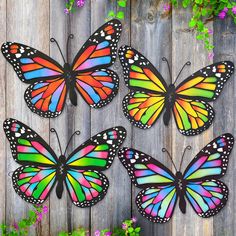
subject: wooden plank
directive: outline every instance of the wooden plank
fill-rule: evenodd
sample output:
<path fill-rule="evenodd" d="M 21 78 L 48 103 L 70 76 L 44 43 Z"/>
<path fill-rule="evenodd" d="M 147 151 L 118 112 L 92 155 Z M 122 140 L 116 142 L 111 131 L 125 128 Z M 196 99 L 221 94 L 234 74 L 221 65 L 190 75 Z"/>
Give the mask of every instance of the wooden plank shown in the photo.
<path fill-rule="evenodd" d="M 207 53 L 204 48 L 205 46 L 195 39 L 195 34 L 188 30 L 188 22 L 191 16 L 189 11 L 187 14 L 185 9 L 181 8 L 173 11 L 172 16 L 172 63 L 173 81 L 174 81 L 182 66 L 187 61 L 191 61 L 192 65 L 189 67 L 185 68 L 177 83 L 178 84 L 194 72 L 211 63 L 211 62 L 207 57 Z M 213 231 L 212 218 L 208 219 L 204 219 L 198 216 L 197 215 L 192 208 L 188 202 L 185 215 L 181 213 L 177 204 L 172 222 L 172 235 L 188 235 L 186 236 L 195 235 L 212 235 Z M 182 171 L 183 171 L 195 155 L 206 145 L 212 140 L 212 127 L 203 133 L 197 136 L 188 137 L 182 136 L 179 132 L 172 116 L 172 154 L 178 168 L 184 148 L 188 145 L 192 145 L 192 150 L 187 152 L 184 158 Z"/>
<path fill-rule="evenodd" d="M 110 169 L 103 173 L 108 177 L 110 184 L 106 197 L 100 202 L 91 208 L 91 221 L 92 233 L 98 229 L 102 229 L 121 225 L 122 220 L 129 218 L 131 214 L 130 209 L 131 209 L 130 194 L 130 182 L 125 170 L 117 157 L 116 157 Z M 130 125 L 123 115 L 121 106 L 123 98 L 126 92 L 125 86 L 123 80 L 122 69 L 118 57 L 115 64 L 112 68 L 119 75 L 120 81 L 120 86 L 118 95 L 113 100 L 110 104 L 100 109 L 91 109 L 91 134 L 93 135 L 105 129 L 120 125 L 124 126 L 127 130 L 128 135 L 126 139 L 125 145 L 130 147 L 131 141 L 131 130 Z M 108 1 L 99 0 L 91 2 L 92 11 L 91 20 L 92 24 L 91 31 L 93 32 L 105 22 L 104 20 L 111 9 L 116 10 L 117 1 Z M 129 8 L 128 6 L 125 13 L 126 17 L 121 38 L 119 45 L 128 44 L 130 31 L 129 22 Z"/>
<path fill-rule="evenodd" d="M 71 135 L 75 130 L 79 130 L 81 132 L 80 136 L 76 136 L 73 143 L 69 147 L 68 154 L 88 139 L 90 138 L 90 108 L 81 96 L 78 93 L 78 103 L 77 107 L 69 105 L 68 108 L 68 135 Z M 70 33 L 74 34 L 74 39 L 71 40 L 70 52 L 69 55 L 71 56 L 70 61 L 71 62 L 90 35 L 90 22 L 91 18 L 90 5 L 90 1 L 86 1 L 86 3 L 83 7 L 79 9 L 73 14 L 71 14 L 69 26 L 70 30 Z M 69 201 L 67 204 L 68 208 L 68 223 L 71 229 L 78 229 L 79 225 L 89 229 L 90 219 L 90 208 L 79 208 L 72 204 L 70 198 Z"/>
<path fill-rule="evenodd" d="M 19 1 L 8 0 L 7 3 L 7 40 L 21 42 L 34 47 L 45 52 L 48 52 L 49 46 L 48 40 L 49 30 L 48 26 L 49 24 L 48 18 L 49 14 L 48 10 L 49 6 L 47 2 L 42 0 L 35 2 L 29 0 Z M 49 122 L 32 113 L 27 106 L 24 100 L 24 92 L 28 86 L 20 81 L 17 77 L 11 66 L 7 62 L 6 71 L 6 92 L 7 96 L 6 105 L 6 116 L 9 117 L 16 118 L 30 126 L 37 132 L 42 135 L 45 140 L 48 140 L 47 131 L 48 133 Z M 14 220 L 18 220 L 25 216 L 31 206 L 22 200 L 15 192 L 12 187 L 11 178 L 7 176 L 6 183 L 6 216 L 8 224 L 12 224 Z M 7 143 L 6 168 L 7 173 L 14 171 L 19 165 L 16 164 L 11 155 L 10 150 L 9 143 Z M 45 221 L 45 225 L 43 229 L 31 227 L 30 235 L 34 235 L 36 230 L 43 235 L 48 235 L 48 222 Z M 33 17 L 32 16 L 32 11 L 34 12 Z"/>
<path fill-rule="evenodd" d="M 68 26 L 69 20 L 69 16 L 64 13 L 63 10 L 65 7 L 65 1 L 50 0 L 50 37 L 55 38 L 58 42 L 62 51 L 63 55 L 66 56 L 66 45 L 67 39 L 69 32 Z M 55 190 L 51 192 L 50 197 L 50 235 L 57 235 L 61 231 L 68 231 L 68 214 L 70 214 L 67 207 L 68 201 L 68 196 L 65 188 L 61 199 L 57 198 Z M 68 107 L 70 106 L 69 100 L 67 97 L 66 105 L 62 113 L 59 117 L 50 119 L 50 128 L 55 128 L 58 133 L 61 145 L 62 145 L 62 152 L 64 152 L 66 146 L 69 139 L 69 132 L 72 132 L 71 128 L 69 128 L 68 119 L 69 115 L 69 111 Z M 62 57 L 55 43 L 50 43 L 50 56 L 60 63 L 63 67 L 64 63 Z M 50 144 L 58 156 L 59 157 L 61 153 L 60 152 L 59 145 L 55 134 L 51 132 L 50 137 Z"/>
<path fill-rule="evenodd" d="M 5 187 L 7 178 L 6 165 L 6 157 L 7 159 L 6 152 L 6 148 L 5 144 L 6 144 L 4 137 L 0 141 L 0 155 L 2 158 L 2 165 L 0 165 L 0 179 L 1 183 L 0 188 L 0 222 L 4 222 L 5 220 Z M 0 103 L 0 108 L 1 106 L 0 113 L 0 117 L 1 123 L 5 120 L 6 116 L 5 111 L 6 113 L 5 106 L 5 96 L 6 76 L 6 61 L 4 57 L 0 57 L 0 98 L 1 96 Z M 0 26 L 1 30 L 0 41 L 2 42 L 6 41 L 6 1 L 1 1 L 0 4 L 0 12 L 2 13 L 0 16 Z M 3 135 L 1 130 L 2 137 L 6 136 L 5 135 Z"/>
<path fill-rule="evenodd" d="M 162 57 L 166 57 L 171 64 L 171 18 L 167 17 L 163 17 L 163 1 L 137 1 L 135 0 L 131 2 L 132 15 L 131 30 L 131 45 L 151 61 L 152 63 L 160 72 L 168 83 L 170 82 L 170 78 L 167 65 L 166 63 L 162 61 Z M 170 150 L 171 146 L 170 135 L 171 131 L 170 127 L 166 128 L 163 123 L 162 115 L 156 123 L 155 123 L 153 127 L 147 130 L 143 130 L 138 128 L 134 128 L 132 142 L 134 148 L 152 156 L 154 158 L 171 168 L 167 155 L 160 150 L 164 147 Z M 132 197 L 133 201 L 133 215 L 138 216 L 138 221 L 142 228 L 142 235 L 170 235 L 171 231 L 171 224 L 165 224 L 161 225 L 150 222 L 139 213 L 136 206 L 135 199 L 140 190 L 140 189 L 133 187 L 133 193 Z"/>
<path fill-rule="evenodd" d="M 235 72 L 231 79 L 227 82 L 221 95 L 215 103 L 214 107 L 216 114 L 214 125 L 214 138 L 223 133 L 230 132 L 236 137 L 235 123 L 236 115 L 236 108 L 235 104 L 236 99 L 235 90 L 236 86 L 235 77 Z M 229 187 L 229 197 L 228 202 L 225 208 L 218 215 L 214 217 L 214 236 L 220 236 L 222 235 L 227 236 L 234 235 L 236 231 L 235 218 L 235 193 L 236 195 L 235 184 L 236 178 L 235 173 L 236 163 L 234 159 L 236 155 L 236 148 L 235 146 L 230 156 L 230 160 L 226 176 L 221 180 Z M 228 60 L 233 61 L 236 65 L 236 57 L 235 53 L 236 49 L 236 27 L 234 23 L 231 19 L 228 19 L 223 21 L 219 20 L 214 23 L 214 44 L 215 46 L 214 51 L 215 55 L 214 60 L 216 62 L 224 60 Z"/>

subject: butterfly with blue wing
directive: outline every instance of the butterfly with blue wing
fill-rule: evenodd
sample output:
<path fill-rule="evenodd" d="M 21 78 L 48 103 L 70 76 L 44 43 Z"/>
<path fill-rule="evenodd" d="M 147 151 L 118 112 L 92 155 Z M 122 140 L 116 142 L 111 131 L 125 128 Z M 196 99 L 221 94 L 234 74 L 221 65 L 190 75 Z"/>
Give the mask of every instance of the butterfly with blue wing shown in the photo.
<path fill-rule="evenodd" d="M 150 221 L 158 223 L 164 223 L 170 220 L 172 216 L 179 198 L 179 207 L 182 213 L 186 213 L 186 198 L 197 214 L 202 217 L 207 218 L 216 215 L 225 205 L 227 201 L 229 191 L 226 185 L 218 179 L 225 175 L 228 166 L 229 156 L 232 150 L 234 143 L 234 139 L 231 134 L 227 133 L 218 137 L 212 141 L 201 150 L 190 163 L 184 172 L 181 172 L 181 168 L 184 154 L 183 154 L 179 170 L 178 171 L 168 151 L 165 149 L 161 150 L 168 153 L 177 174 L 173 174 L 172 171 L 155 159 L 148 155 L 132 148 L 124 148 L 120 149 L 118 155 L 122 163 L 127 170 L 132 182 L 138 187 L 142 189 L 136 197 L 136 202 L 139 212 Z M 183 153 L 191 147 L 188 145 Z"/>
<path fill-rule="evenodd" d="M 119 83 L 119 78 L 115 72 L 107 68 L 115 63 L 117 51 L 117 46 L 122 30 L 122 26 L 119 20 L 111 20 L 99 28 L 87 41 L 82 47 L 75 57 L 72 64 L 69 64 L 68 55 L 68 51 L 69 39 L 73 38 L 73 34 L 69 35 L 67 42 L 67 61 L 64 57 L 57 41 L 53 37 L 50 41 L 56 43 L 64 61 L 63 67 L 53 59 L 41 52 L 31 47 L 15 42 L 7 42 L 2 45 L 1 50 L 4 56 L 13 67 L 17 75 L 24 82 L 30 84 L 25 93 L 25 100 L 29 108 L 35 113 L 43 117 L 50 118 L 56 117 L 60 115 L 65 105 L 66 98 L 68 92 L 71 103 L 76 106 L 77 104 L 77 90 L 90 107 L 97 108 L 105 106 L 115 97 L 118 91 Z"/>
<path fill-rule="evenodd" d="M 14 160 L 22 166 L 15 170 L 12 176 L 13 186 L 18 195 L 27 202 L 34 204 L 42 204 L 47 198 L 56 184 L 56 194 L 59 199 L 61 198 L 65 185 L 73 204 L 79 207 L 88 207 L 92 206 L 104 198 L 109 186 L 109 182 L 107 178 L 102 172 L 110 167 L 119 148 L 122 144 L 126 136 L 126 130 L 122 127 L 116 127 L 108 129 L 94 136 L 78 147 L 66 158 L 66 152 L 69 144 L 74 134 L 80 134 L 77 130 L 71 137 L 63 155 L 57 132 L 53 128 L 50 132 L 55 132 L 57 137 L 61 153 L 59 158 L 51 148 L 37 133 L 27 126 L 19 121 L 14 119 L 6 119 L 3 125 L 6 136 L 10 143 L 12 153 Z"/>

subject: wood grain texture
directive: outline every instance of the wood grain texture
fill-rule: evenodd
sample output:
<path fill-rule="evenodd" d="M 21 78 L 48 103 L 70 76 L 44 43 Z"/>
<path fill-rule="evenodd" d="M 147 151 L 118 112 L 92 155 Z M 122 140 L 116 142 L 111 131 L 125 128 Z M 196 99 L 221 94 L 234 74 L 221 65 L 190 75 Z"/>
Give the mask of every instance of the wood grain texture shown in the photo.
<path fill-rule="evenodd" d="M 236 103 L 236 92 L 235 74 L 226 85 L 220 97 L 213 103 L 216 114 L 213 126 L 201 135 L 192 137 L 185 137 L 180 134 L 172 117 L 170 127 L 165 127 L 161 117 L 151 129 L 143 130 L 132 127 L 123 114 L 122 107 L 122 99 L 128 91 L 124 83 L 123 72 L 118 58 L 112 69 L 118 73 L 120 80 L 120 86 L 119 93 L 109 105 L 100 109 L 91 109 L 78 94 L 78 104 L 75 108 L 67 98 L 65 110 L 58 118 L 49 120 L 38 116 L 29 110 L 23 97 L 27 85 L 21 82 L 17 77 L 11 66 L 1 56 L 0 61 L 0 122 L 9 117 L 17 118 L 31 127 L 50 143 L 55 152 L 60 155 L 58 143 L 54 134 L 49 133 L 49 128 L 56 128 L 59 134 L 62 150 L 64 150 L 70 137 L 75 130 L 80 130 L 82 135 L 74 137 L 68 149 L 67 156 L 79 145 L 95 134 L 107 128 L 119 125 L 125 126 L 128 134 L 124 146 L 132 147 L 149 154 L 171 168 L 171 164 L 166 154 L 161 152 L 162 147 L 169 149 L 178 167 L 184 147 L 191 144 L 194 148 L 186 154 L 183 164 L 183 170 L 192 158 L 214 137 L 226 132 L 231 132 L 236 136 L 235 125 Z M 120 225 L 123 219 L 133 216 L 138 217 L 138 222 L 142 228 L 142 236 L 200 236 L 232 236 L 236 234 L 236 195 L 235 178 L 236 163 L 235 159 L 236 147 L 232 154 L 227 174 L 223 179 L 230 189 L 230 194 L 227 206 L 215 218 L 203 219 L 197 216 L 188 203 L 186 215 L 181 214 L 177 204 L 172 221 L 163 225 L 151 223 L 139 214 L 135 202 L 135 197 L 140 190 L 132 186 L 126 171 L 116 156 L 112 167 L 103 173 L 109 178 L 110 185 L 107 195 L 101 202 L 91 208 L 80 209 L 73 205 L 65 189 L 62 199 L 57 198 L 54 190 L 46 204 L 50 209 L 49 213 L 38 227 L 31 227 L 29 235 L 52 236 L 57 235 L 59 231 L 70 231 L 81 226 L 91 228 L 92 232 L 98 229 L 108 228 Z M 42 0 L 33 1 L 29 0 L 2 0 L 0 4 L 0 42 L 9 41 L 15 41 L 30 45 L 51 56 L 63 65 L 63 61 L 55 44 L 49 42 L 50 37 L 56 38 L 61 47 L 64 54 L 66 54 L 66 42 L 69 32 L 75 35 L 69 45 L 69 61 L 70 63 L 82 45 L 97 28 L 104 23 L 108 12 L 112 10 L 117 11 L 116 0 L 87 0 L 84 7 L 69 15 L 64 14 L 65 1 L 52 0 L 48 1 Z M 197 70 L 211 63 L 208 59 L 203 45 L 195 40 L 195 33 L 188 31 L 188 21 L 191 16 L 180 9 L 174 10 L 172 16 L 163 16 L 163 5 L 166 1 L 154 0 L 130 0 L 126 9 L 122 35 L 119 45 L 130 45 L 138 50 L 150 60 L 158 69 L 168 83 L 174 80 L 183 64 L 190 59 L 192 63 L 191 67 L 185 68 L 178 83 Z M 5 164 L 0 165 L 0 222 L 5 221 L 10 224 L 25 216 L 32 207 L 21 200 L 12 187 L 10 174 L 19 166 L 14 162 L 11 154 L 9 144 L 1 130 L 2 138 L 0 142 L 0 156 Z M 215 61 L 230 59 L 236 64 L 236 41 L 235 36 L 236 28 L 233 21 L 217 21 L 214 25 Z M 163 55 L 168 59 L 172 68 L 173 77 L 170 78 L 166 64 L 162 60 Z M 208 26 L 213 29 L 213 24 Z"/>
<path fill-rule="evenodd" d="M 235 235 L 236 231 L 236 198 L 235 200 L 236 193 L 236 189 L 235 185 L 236 177 L 235 173 L 236 167 L 236 163 L 235 159 L 236 155 L 236 148 L 234 147 L 230 157 L 231 158 L 229 164 L 226 176 L 222 179 L 227 185 L 230 191 L 229 194 L 229 199 L 225 209 L 223 209 L 221 213 L 214 217 L 213 223 L 214 235 L 219 236 L 223 235 L 228 236 Z M 235 95 L 236 88 L 235 73 L 230 80 L 226 83 L 224 90 L 219 98 L 215 104 L 214 108 L 216 113 L 216 116 L 214 124 L 214 136 L 217 136 L 223 133 L 229 132 L 236 136 L 235 121 L 236 117 L 236 93 Z M 214 23 L 214 41 L 215 47 L 214 51 L 215 55 L 214 60 L 215 62 L 223 60 L 229 60 L 236 63 L 236 27 L 232 20 L 228 19 L 225 22 L 219 21 Z"/>

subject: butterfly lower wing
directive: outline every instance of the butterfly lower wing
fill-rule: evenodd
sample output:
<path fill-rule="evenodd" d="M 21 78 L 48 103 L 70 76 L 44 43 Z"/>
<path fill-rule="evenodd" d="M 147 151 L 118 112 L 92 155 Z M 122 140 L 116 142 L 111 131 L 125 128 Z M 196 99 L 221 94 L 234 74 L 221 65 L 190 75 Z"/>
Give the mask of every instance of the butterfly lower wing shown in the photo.
<path fill-rule="evenodd" d="M 165 97 L 160 94 L 155 94 L 142 92 L 134 91 L 136 92 L 131 92 L 124 97 L 123 102 L 123 111 L 125 115 L 129 120 L 131 123 L 138 127 L 143 129 L 150 128 L 157 120 L 161 114 L 164 109 L 165 103 Z"/>
<path fill-rule="evenodd" d="M 222 182 L 218 180 L 204 180 L 206 181 L 196 182 L 189 182 L 186 187 L 186 194 L 185 194 L 188 200 L 195 211 L 199 216 L 206 218 L 216 215 L 226 204 L 228 197 L 228 191 L 229 193 L 227 186 Z"/>
<path fill-rule="evenodd" d="M 67 88 L 64 78 L 60 77 L 59 77 L 52 80 L 46 80 L 38 82 L 36 82 L 28 87 L 25 93 L 25 100 L 27 104 L 31 111 L 43 117 L 47 118 L 51 118 L 56 117 L 61 114 L 62 111 L 66 102 Z"/>
<path fill-rule="evenodd" d="M 122 66 L 123 67 L 125 83 L 129 89 L 137 91 L 147 91 L 151 93 L 155 92 L 156 93 L 162 93 L 160 94 L 166 93 L 167 89 L 167 86 L 165 81 L 161 75 L 151 63 L 151 62 L 135 49 L 129 46 L 122 46 L 119 50 L 119 55 Z"/>
<path fill-rule="evenodd" d="M 176 98 L 176 100 L 173 107 L 173 113 L 176 123 L 177 126 L 181 134 L 189 136 L 201 134 L 200 133 L 209 128 L 214 118 L 214 110 L 209 104 L 202 101 L 196 100 L 197 101 L 186 99 L 180 98 Z"/>
<path fill-rule="evenodd" d="M 120 148 L 118 155 L 120 160 L 126 169 L 132 181 L 135 185 L 136 186 L 140 188 L 146 188 L 156 186 L 167 186 L 171 185 L 175 181 L 175 177 L 171 171 L 157 160 L 151 157 L 146 154 L 134 149 L 130 148 L 122 148 L 121 150 Z"/>
<path fill-rule="evenodd" d="M 122 28 L 121 22 L 116 19 L 112 19 L 114 20 L 109 21 L 99 28 L 88 40 L 83 46 L 76 56 L 73 62 L 72 67 L 73 71 L 84 72 L 89 72 L 94 71 L 97 69 L 102 69 L 107 68 L 114 63 L 116 59 L 117 49 L 117 45 L 121 34 Z"/>
<path fill-rule="evenodd" d="M 220 94 L 222 90 L 224 85 L 233 73 L 234 71 L 234 64 L 229 61 L 222 61 L 224 62 L 219 62 L 208 66 L 198 71 L 185 80 L 177 86 L 176 90 L 176 94 L 180 97 L 191 99 L 193 100 L 210 101 L 216 100 Z"/>
<path fill-rule="evenodd" d="M 14 188 L 16 192 L 21 198 L 27 202 L 34 204 L 42 204 L 47 198 L 49 194 L 53 188 L 56 182 L 56 170 L 55 168 L 47 167 L 42 167 L 31 165 L 27 165 L 25 166 L 19 167 L 19 168 L 15 170 L 12 177 L 13 185 Z"/>
<path fill-rule="evenodd" d="M 126 136 L 126 130 L 122 127 L 115 127 L 106 130 L 94 136 L 76 149 L 70 155 L 66 163 L 70 168 L 77 169 L 91 170 L 95 170 L 99 171 L 104 170 L 110 167 L 119 148 L 122 144 Z"/>
<path fill-rule="evenodd" d="M 88 170 L 78 170 L 70 168 L 67 172 L 65 182 L 66 187 L 73 203 L 74 204 L 79 207 L 90 207 L 94 205 L 99 201 L 103 199 L 107 192 L 109 186 L 109 182 L 105 175 L 96 171 Z"/>
<path fill-rule="evenodd" d="M 1 50 L 4 56 L 7 60 L 13 67 L 16 73 L 21 80 L 26 83 L 31 83 L 35 82 L 39 80 L 48 79 L 52 79 L 59 76 L 63 74 L 63 69 L 58 63 L 48 56 L 41 52 L 35 49 L 25 45 L 13 42 L 7 42 L 2 45 Z"/>
<path fill-rule="evenodd" d="M 79 92 L 84 99 L 91 107 L 95 108 L 99 108 L 104 106 L 111 102 L 118 92 L 119 83 L 119 79 L 117 74 L 116 73 L 112 71 L 107 69 L 102 69 L 104 70 L 97 70 L 93 72 L 81 73 L 77 75 L 76 80 L 76 87 Z"/>
<path fill-rule="evenodd" d="M 137 196 L 136 199 L 136 203 L 138 207 L 139 212 L 145 217 L 152 222 L 159 223 L 165 223 L 170 220 L 173 214 L 178 197 L 177 194 L 176 189 L 174 186 L 170 185 L 169 186 L 159 187 L 153 187 L 142 190 Z"/>
<path fill-rule="evenodd" d="M 232 135 L 227 133 L 218 137 L 212 141 L 201 150 L 191 162 L 186 169 L 183 176 L 186 181 L 196 182 L 211 178 L 218 179 L 225 175 L 228 165 L 229 157 L 233 147 L 234 143 L 234 139 Z"/>
<path fill-rule="evenodd" d="M 3 126 L 6 136 L 9 141 L 13 157 L 16 162 L 23 165 L 32 165 L 47 166 L 54 167 L 57 163 L 57 158 L 55 153 L 50 147 L 37 133 L 21 122 L 14 119 L 8 119 L 4 121 Z"/>

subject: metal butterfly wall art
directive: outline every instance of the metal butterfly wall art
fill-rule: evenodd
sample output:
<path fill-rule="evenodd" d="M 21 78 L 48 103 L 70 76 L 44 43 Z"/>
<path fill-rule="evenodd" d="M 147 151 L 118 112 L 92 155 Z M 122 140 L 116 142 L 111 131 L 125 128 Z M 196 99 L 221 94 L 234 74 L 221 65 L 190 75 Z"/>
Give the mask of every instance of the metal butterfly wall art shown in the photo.
<path fill-rule="evenodd" d="M 117 53 L 117 45 L 121 34 L 122 28 L 120 21 L 116 20 L 111 20 L 102 26 L 89 38 L 76 55 L 71 65 L 68 59 L 68 51 L 69 39 L 73 38 L 73 34 L 69 36 L 67 42 L 67 61 L 64 57 L 57 41 L 53 37 L 50 42 L 55 42 L 64 60 L 64 67 L 50 57 L 35 49 L 19 43 L 13 42 L 4 43 L 1 48 L 2 53 L 7 60 L 13 67 L 16 73 L 21 81 L 30 85 L 26 90 L 24 97 L 29 108 L 35 113 L 43 117 L 50 118 L 56 117 L 60 115 L 65 105 L 67 94 L 69 94 L 70 101 L 73 105 L 77 106 L 77 91 L 89 105 L 94 108 L 99 108 L 108 104 L 117 95 L 119 84 L 119 79 L 116 73 L 108 68 L 115 62 Z"/>
<path fill-rule="evenodd" d="M 126 137 L 126 130 L 122 127 L 116 127 L 108 129 L 94 136 L 78 147 L 66 158 L 66 154 L 67 148 L 74 134 L 79 134 L 77 130 L 72 136 L 69 141 L 64 153 L 62 151 L 58 136 L 54 128 L 50 130 L 56 134 L 61 152 L 59 158 L 49 145 L 33 130 L 19 121 L 14 119 L 6 119 L 3 125 L 6 136 L 9 141 L 13 157 L 16 162 L 22 166 L 15 170 L 12 176 L 13 186 L 18 195 L 27 202 L 34 204 L 43 204 L 56 184 L 56 195 L 60 200 L 65 186 L 73 204 L 79 207 L 88 207 L 92 206 L 105 197 L 109 186 L 109 182 L 107 178 L 102 172 L 110 167 L 119 148 Z"/>
<path fill-rule="evenodd" d="M 167 152 L 176 171 L 175 174 L 160 162 L 148 155 L 132 148 L 121 148 L 118 155 L 122 163 L 126 169 L 132 181 L 137 187 L 142 189 L 136 197 L 136 202 L 139 212 L 150 221 L 157 223 L 164 223 L 170 220 L 173 214 L 176 205 L 179 198 L 179 207 L 182 213 L 186 213 L 187 200 L 198 215 L 202 217 L 207 218 L 216 215 L 226 204 L 228 197 L 229 191 L 226 185 L 219 180 L 226 174 L 230 154 L 234 144 L 234 139 L 231 134 L 227 133 L 216 138 L 203 148 L 192 160 L 183 173 L 181 172 L 181 168 L 185 151 L 191 147 L 189 145 L 185 150 L 180 165 L 180 169 L 177 169 L 168 151 L 164 149 L 161 151 Z"/>

